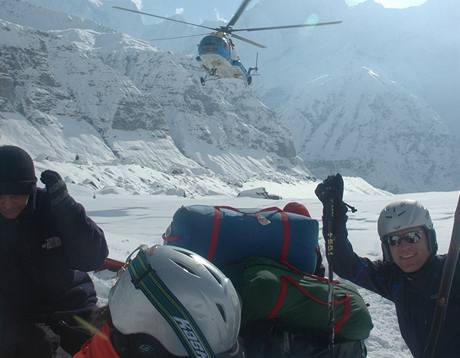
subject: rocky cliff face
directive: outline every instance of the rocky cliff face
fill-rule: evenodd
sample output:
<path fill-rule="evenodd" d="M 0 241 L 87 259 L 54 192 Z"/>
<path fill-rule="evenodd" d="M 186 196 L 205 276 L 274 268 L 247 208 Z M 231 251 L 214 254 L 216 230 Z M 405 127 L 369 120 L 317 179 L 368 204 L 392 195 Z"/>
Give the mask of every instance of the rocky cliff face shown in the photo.
<path fill-rule="evenodd" d="M 129 180 L 138 181 L 140 175 L 145 181 L 144 190 L 151 192 L 161 191 L 158 182 L 148 184 L 152 176 L 174 175 L 168 190 L 185 186 L 181 190 L 187 192 L 187 181 L 203 181 L 198 192 L 232 192 L 244 181 L 256 178 L 265 178 L 285 181 L 310 177 L 309 173 L 298 158 L 286 128 L 282 127 L 275 114 L 255 98 L 251 90 L 238 80 L 201 86 L 199 82 L 200 71 L 192 57 L 181 57 L 159 51 L 148 44 L 118 33 L 83 29 L 50 30 L 50 20 L 45 31 L 25 27 L 29 15 L 33 19 L 34 7 L 22 3 L 22 25 L 0 19 L 0 129 L 0 143 L 13 143 L 25 145 L 44 166 L 52 163 L 67 162 L 92 166 L 92 177 L 80 178 L 98 187 L 111 184 L 129 189 Z M 135 167 L 132 174 L 127 174 L 125 185 L 111 180 L 113 168 L 121 165 Z M 62 29 L 64 20 L 55 13 L 53 17 Z M 214 187 L 207 188 L 209 180 L 217 182 Z"/>

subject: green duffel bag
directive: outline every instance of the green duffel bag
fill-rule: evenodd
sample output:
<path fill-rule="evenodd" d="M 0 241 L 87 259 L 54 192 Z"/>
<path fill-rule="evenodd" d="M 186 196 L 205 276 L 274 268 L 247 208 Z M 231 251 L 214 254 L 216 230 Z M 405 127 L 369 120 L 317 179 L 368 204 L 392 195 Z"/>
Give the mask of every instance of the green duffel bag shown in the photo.
<path fill-rule="evenodd" d="M 328 297 L 329 289 L 329 279 L 302 273 L 269 259 L 257 257 L 245 259 L 233 268 L 225 270 L 234 283 L 242 299 L 242 330 L 250 327 L 252 323 L 265 320 L 276 322 L 276 326 L 291 332 L 322 334 L 326 335 L 330 334 Z M 361 340 L 368 337 L 373 326 L 371 318 L 366 305 L 357 290 L 348 284 L 334 281 L 335 336 L 339 340 Z"/>

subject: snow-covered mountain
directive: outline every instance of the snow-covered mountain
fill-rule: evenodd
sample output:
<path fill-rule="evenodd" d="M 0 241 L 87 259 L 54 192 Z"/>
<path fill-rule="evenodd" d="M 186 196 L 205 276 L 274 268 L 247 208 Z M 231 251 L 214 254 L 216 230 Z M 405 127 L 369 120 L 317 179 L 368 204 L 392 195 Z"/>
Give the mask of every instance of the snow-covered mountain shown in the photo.
<path fill-rule="evenodd" d="M 407 192 L 416 189 L 426 191 L 433 187 L 450 188 L 454 189 L 459 187 L 458 174 L 458 158 L 452 150 L 457 145 L 446 126 L 432 109 L 397 83 L 366 67 L 350 67 L 349 72 L 321 76 L 306 83 L 303 89 L 290 98 L 283 108 L 282 116 L 290 128 L 294 128 L 293 137 L 299 156 L 303 157 L 308 167 L 314 169 L 316 175 L 323 177 L 335 172 L 351 175 L 358 173 L 371 183 L 392 192 Z"/>
<path fill-rule="evenodd" d="M 270 49 L 261 54 L 260 64 L 262 75 L 255 84 L 264 102 L 278 112 L 293 133 L 297 150 L 315 175 L 321 176 L 334 170 L 361 176 L 374 185 L 393 191 L 451 190 L 460 187 L 458 164 L 460 152 L 460 123 L 458 119 L 458 94 L 460 90 L 460 39 L 459 33 L 460 5 L 459 1 L 429 1 L 423 5 L 403 10 L 387 9 L 371 1 L 350 8 L 343 5 L 343 1 L 311 1 L 289 0 L 289 7 L 272 0 L 262 0 L 241 19 L 241 26 L 300 22 L 302 18 L 312 21 L 344 20 L 340 25 L 303 30 L 272 33 L 251 33 L 250 38 L 265 44 Z M 250 58 L 254 50 L 241 43 L 240 52 Z M 305 129 L 299 133 L 299 126 Z"/>
<path fill-rule="evenodd" d="M 401 10 L 387 9 L 371 0 L 351 8 L 342 0 L 291 0 L 284 2 L 273 0 L 261 0 L 241 17 L 236 27 L 253 27 L 309 22 L 343 20 L 341 25 L 295 30 L 240 33 L 267 46 L 267 50 L 261 50 L 237 41 L 240 54 L 247 65 L 252 64 L 258 50 L 261 76 L 254 81 L 257 93 L 267 105 L 278 113 L 291 130 L 297 150 L 314 174 L 321 177 L 333 170 L 360 175 L 376 186 L 395 191 L 450 190 L 460 187 L 457 159 L 460 154 L 460 123 L 458 119 L 458 101 L 460 70 L 460 2 L 451 0 L 437 1 L 430 0 L 422 6 Z M 190 53 L 195 50 L 188 39 L 155 42 L 159 47 Z M 177 37 L 181 25 L 164 23 L 162 28 L 169 30 L 160 32 L 161 25 L 150 26 L 149 38 L 154 38 L 155 32 L 163 37 L 170 31 Z M 311 121 L 318 122 L 325 119 L 324 113 L 329 113 L 326 126 L 331 129 L 328 137 L 312 130 Z M 366 123 L 367 136 L 361 131 L 347 131 L 339 134 L 333 133 L 346 128 L 355 128 L 360 123 Z M 408 144 L 394 146 L 395 137 Z M 385 175 L 386 169 L 391 162 L 392 175 Z M 369 117 L 368 106 L 372 106 L 372 121 Z M 184 27 L 184 33 L 192 33 L 191 29 Z M 426 143 L 426 149 L 421 148 L 421 142 Z M 402 133 L 420 133 L 407 136 Z M 379 76 L 369 77 L 370 72 Z M 341 140 L 333 144 L 334 138 Z M 354 152 L 359 147 L 361 153 Z"/>
<path fill-rule="evenodd" d="M 349 8 L 343 0 L 289 0 L 288 4 L 273 0 L 261 0 L 241 17 L 238 26 L 247 27 L 343 19 L 342 25 L 297 30 L 251 33 L 247 36 L 268 46 L 260 55 L 259 65 L 262 76 L 257 77 L 252 91 L 233 81 L 216 82 L 205 88 L 196 85 L 197 68 L 192 58 L 159 52 L 146 43 L 116 34 L 106 26 L 137 35 L 141 32 L 146 39 L 181 34 L 181 26 L 187 35 L 202 31 L 170 22 L 142 25 L 138 15 L 114 11 L 110 6 L 117 5 L 134 8 L 140 3 L 128 0 L 72 0 L 68 2 L 49 0 L 28 0 L 37 4 L 96 20 L 105 26 L 53 13 L 51 21 L 37 9 L 23 17 L 24 10 L 7 12 L 8 7 L 19 8 L 23 2 L 2 0 L 1 19 L 42 30 L 86 28 L 94 32 L 75 30 L 51 33 L 62 39 L 60 46 L 75 45 L 79 56 L 92 59 L 72 64 L 60 54 L 50 56 L 59 63 L 47 60 L 51 71 L 61 67 L 60 83 L 73 83 L 68 91 L 78 94 L 80 102 L 75 113 L 84 108 L 83 116 L 91 121 L 117 159 L 127 156 L 134 162 L 144 165 L 151 153 L 144 150 L 131 151 L 112 144 L 112 135 L 118 126 L 148 130 L 159 128 L 168 133 L 176 149 L 202 168 L 221 174 L 230 168 L 231 176 L 223 175 L 228 182 L 237 183 L 258 172 L 265 160 L 245 159 L 244 143 L 259 143 L 264 150 L 281 154 L 280 158 L 288 158 L 289 165 L 270 159 L 270 168 L 292 168 L 295 149 L 316 176 L 321 177 L 336 171 L 364 178 L 376 186 L 393 191 L 450 190 L 460 187 L 458 164 L 460 127 L 457 123 L 458 108 L 455 96 L 459 93 L 460 59 L 460 39 L 453 32 L 459 16 L 453 9 L 459 8 L 455 0 L 429 1 L 423 6 L 402 10 L 386 9 L 371 1 Z M 186 49 L 186 53 L 194 53 L 199 37 L 173 41 L 150 41 L 160 48 Z M 248 66 L 255 57 L 255 48 L 238 42 L 239 53 Z M 223 154 L 226 158 L 233 157 L 232 165 L 215 157 L 214 148 L 227 153 L 226 145 L 238 149 L 238 156 Z M 112 74 L 116 73 L 110 93 L 85 69 L 86 65 L 110 83 Z M 257 134 L 243 135 L 246 125 L 258 128 Z M 278 123 L 277 116 L 290 128 L 291 136 Z M 278 133 L 274 136 L 261 127 L 266 124 Z M 255 100 L 255 95 L 263 100 L 275 113 Z M 114 110 L 110 103 L 129 103 Z M 199 150 L 191 137 L 200 139 Z M 86 79 L 89 88 L 81 84 L 81 78 Z M 154 112 L 156 123 L 148 122 Z M 106 66 L 103 71 L 93 60 Z M 110 17 L 115 13 L 119 14 L 115 21 Z"/>
<path fill-rule="evenodd" d="M 28 3 L 47 9 L 84 18 L 107 27 L 115 29 L 121 32 L 137 35 L 141 34 L 144 27 L 140 15 L 132 13 L 128 17 L 126 14 L 114 9 L 113 6 L 118 6 L 130 9 L 137 10 L 140 1 L 132 0 L 67 0 L 63 1 L 59 0 L 27 0 Z"/>
<path fill-rule="evenodd" d="M 260 53 L 261 69 L 264 74 L 257 82 L 265 94 L 277 85 L 286 90 L 303 85 L 297 78 L 311 79 L 339 67 L 346 71 L 348 64 L 355 63 L 383 72 L 422 99 L 435 109 L 445 121 L 460 133 L 460 129 L 456 94 L 460 92 L 460 39 L 460 3 L 455 0 L 429 0 L 420 6 L 403 9 L 388 9 L 370 0 L 353 7 L 346 6 L 344 0 L 308 0 L 288 0 L 288 4 L 273 0 L 261 0 L 241 17 L 238 26 L 244 27 L 322 21 L 343 20 L 342 24 L 333 26 L 305 29 L 265 32 L 242 33 L 265 44 L 268 48 Z M 241 54 L 251 61 L 257 49 L 238 42 Z"/>
<path fill-rule="evenodd" d="M 169 192 L 182 194 L 223 192 L 233 194 L 246 180 L 262 178 L 288 182 L 297 179 L 307 180 L 311 175 L 298 158 L 287 131 L 272 111 L 255 98 L 251 90 L 239 81 L 211 84 L 203 88 L 199 83 L 199 70 L 193 58 L 176 56 L 170 53 L 161 52 L 146 43 L 119 33 L 71 28 L 76 22 L 69 17 L 69 29 L 49 30 L 55 20 L 57 28 L 63 28 L 66 16 L 49 12 L 46 31 L 33 29 L 25 26 L 37 10 L 34 6 L 19 1 L 9 7 L 3 2 L 0 15 L 8 9 L 10 20 L 16 15 L 16 23 L 0 19 L 0 143 L 15 143 L 29 149 L 41 168 L 50 167 L 68 171 L 68 180 L 80 183 L 88 183 L 98 190 L 111 185 L 131 191 L 140 189 L 147 192 Z"/>

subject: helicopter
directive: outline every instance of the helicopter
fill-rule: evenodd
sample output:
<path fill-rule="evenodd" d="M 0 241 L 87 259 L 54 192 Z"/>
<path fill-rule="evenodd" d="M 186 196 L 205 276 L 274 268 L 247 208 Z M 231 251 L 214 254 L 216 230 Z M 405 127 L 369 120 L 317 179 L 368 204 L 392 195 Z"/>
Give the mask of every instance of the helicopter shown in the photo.
<path fill-rule="evenodd" d="M 255 66 L 247 69 L 242 63 L 236 51 L 233 39 L 239 40 L 260 48 L 267 48 L 264 45 L 235 33 L 245 31 L 249 32 L 308 27 L 340 24 L 342 21 L 321 22 L 312 24 L 301 24 L 276 26 L 245 28 L 235 28 L 233 27 L 245 10 L 251 0 L 243 0 L 235 13 L 227 24 L 216 28 L 161 16 L 145 12 L 117 6 L 112 7 L 116 9 L 140 14 L 206 29 L 213 31 L 205 35 L 198 45 L 198 55 L 195 59 L 199 62 L 207 75 L 200 77 L 200 81 L 203 86 L 209 80 L 232 78 L 243 79 L 249 86 L 252 82 L 252 77 L 258 70 L 257 63 L 258 55 L 257 53 Z M 165 40 L 183 38 L 204 35 L 189 35 L 158 39 L 155 40 Z"/>

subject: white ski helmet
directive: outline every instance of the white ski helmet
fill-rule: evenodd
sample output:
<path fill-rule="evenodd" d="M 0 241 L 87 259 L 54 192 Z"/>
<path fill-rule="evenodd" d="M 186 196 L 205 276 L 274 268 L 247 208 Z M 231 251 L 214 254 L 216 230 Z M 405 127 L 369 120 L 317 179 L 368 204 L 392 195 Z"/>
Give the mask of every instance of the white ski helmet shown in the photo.
<path fill-rule="evenodd" d="M 172 246 L 157 245 L 144 250 L 149 263 L 158 276 L 185 308 L 198 326 L 215 354 L 226 352 L 232 349 L 236 345 L 241 319 L 241 304 L 237 293 L 231 281 L 216 267 L 206 259 L 188 250 Z M 136 289 L 132 282 L 130 273 L 126 270 L 122 273 L 117 282 L 110 292 L 108 301 L 113 325 L 121 333 L 125 335 L 141 333 L 150 335 L 160 342 L 167 351 L 176 356 L 188 356 L 187 352 L 177 335 L 161 314 L 140 289 Z"/>
<path fill-rule="evenodd" d="M 428 210 L 416 200 L 406 199 L 404 200 L 396 201 L 386 206 L 381 212 L 378 221 L 378 233 L 381 239 L 390 234 L 402 230 L 420 227 L 424 228 L 426 234 L 427 234 L 430 253 L 435 256 L 437 249 L 437 245 L 436 236 L 432 221 Z M 387 244 L 382 243 L 382 247 L 384 254 L 384 260 L 391 261 L 391 255 L 389 255 L 389 248 Z"/>

